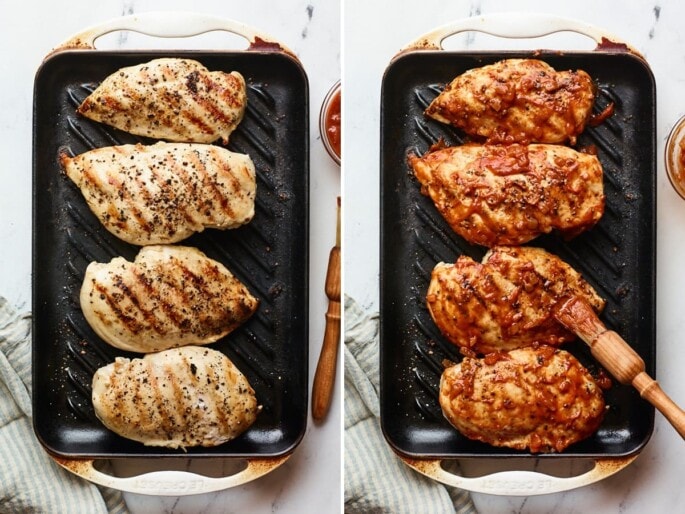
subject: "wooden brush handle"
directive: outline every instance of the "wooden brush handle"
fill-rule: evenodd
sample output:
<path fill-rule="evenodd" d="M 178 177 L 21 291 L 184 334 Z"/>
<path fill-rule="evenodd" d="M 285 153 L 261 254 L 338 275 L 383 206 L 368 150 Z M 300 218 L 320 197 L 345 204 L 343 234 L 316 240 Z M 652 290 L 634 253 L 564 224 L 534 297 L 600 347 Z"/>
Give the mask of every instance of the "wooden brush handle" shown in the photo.
<path fill-rule="evenodd" d="M 325 417 L 329 409 L 335 382 L 338 351 L 341 329 L 340 331 L 341 308 L 340 297 L 341 293 L 340 266 L 340 248 L 336 246 L 330 252 L 325 288 L 329 303 L 326 315 L 326 326 L 321 351 L 314 378 L 312 393 L 312 415 L 315 420 L 320 421 Z"/>
<path fill-rule="evenodd" d="M 556 319 L 567 328 L 575 333 L 590 346 L 592 355 L 622 384 L 629 384 L 635 387 L 643 398 L 649 402 L 661 412 L 683 438 L 685 438 L 685 412 L 666 395 L 657 382 L 645 372 L 645 364 L 643 360 L 616 332 L 607 329 L 597 316 L 592 308 L 583 300 L 579 298 L 572 298 L 562 303 L 556 312 Z"/>

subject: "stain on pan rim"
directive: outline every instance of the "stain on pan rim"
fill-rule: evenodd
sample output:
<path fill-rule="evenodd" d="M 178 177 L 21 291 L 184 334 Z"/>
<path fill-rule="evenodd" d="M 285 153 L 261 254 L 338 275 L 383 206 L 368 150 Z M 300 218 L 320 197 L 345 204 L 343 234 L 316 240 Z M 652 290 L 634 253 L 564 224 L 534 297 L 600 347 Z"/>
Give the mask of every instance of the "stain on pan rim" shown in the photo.
<path fill-rule="evenodd" d="M 458 349 L 440 335 L 425 306 L 425 294 L 432 269 L 438 261 L 453 262 L 463 253 L 479 261 L 487 249 L 469 244 L 453 232 L 424 195 L 405 160 L 409 152 L 422 154 L 441 137 L 449 144 L 461 144 L 465 139 L 462 132 L 422 116 L 424 108 L 450 80 L 462 72 L 506 58 L 522 57 L 542 59 L 558 70 L 584 68 L 598 84 L 599 93 L 594 112 L 599 113 L 610 101 L 616 104 L 615 114 L 597 127 L 589 127 L 578 139 L 577 148 L 595 146 L 605 171 L 606 212 L 596 227 L 568 242 L 553 234 L 542 236 L 528 243 L 554 252 L 579 271 L 608 302 L 602 317 L 607 326 L 622 335 L 645 360 L 647 372 L 654 373 L 656 365 L 656 128 L 656 95 L 654 78 L 646 62 L 632 54 L 599 52 L 472 52 L 420 51 L 399 56 L 386 68 L 381 93 L 381 189 L 380 334 L 381 424 L 386 440 L 396 452 L 414 458 L 498 457 L 502 456 L 542 458 L 595 458 L 624 456 L 639 452 L 652 436 L 655 410 L 631 387 L 616 383 L 604 394 L 609 407 L 603 424 L 593 436 L 572 446 L 561 453 L 540 454 L 495 447 L 465 438 L 444 419 L 436 398 L 443 359 L 461 361 Z M 578 341 L 563 346 L 595 373 L 599 370 L 586 345 Z"/>
<path fill-rule="evenodd" d="M 292 452 L 304 436 L 307 419 L 308 341 L 308 281 L 309 171 L 308 80 L 299 63 L 286 54 L 275 52 L 164 51 L 65 51 L 50 56 L 38 70 L 34 87 L 33 179 L 33 405 L 35 434 L 49 453 L 69 458 L 164 457 L 274 457 Z M 179 450 L 148 447 L 110 432 L 95 418 L 90 399 L 90 382 L 95 368 L 113 361 L 115 356 L 138 357 L 112 348 L 94 334 L 80 312 L 78 293 L 85 268 L 91 260 L 106 262 L 118 254 L 132 260 L 140 248 L 119 240 L 104 229 L 88 208 L 77 188 L 60 170 L 57 156 L 61 150 L 77 154 L 95 147 L 141 142 L 150 145 L 156 140 L 133 136 L 75 115 L 75 105 L 103 78 L 120 68 L 160 57 L 182 57 L 200 60 L 209 70 L 240 71 L 248 83 L 248 108 L 244 119 L 230 139 L 227 149 L 251 155 L 257 171 L 256 217 L 247 225 L 230 231 L 205 230 L 178 244 L 196 247 L 228 267 L 261 301 L 257 313 L 241 327 L 210 347 L 222 351 L 241 369 L 252 385 L 263 408 L 255 423 L 237 439 L 216 447 Z"/>

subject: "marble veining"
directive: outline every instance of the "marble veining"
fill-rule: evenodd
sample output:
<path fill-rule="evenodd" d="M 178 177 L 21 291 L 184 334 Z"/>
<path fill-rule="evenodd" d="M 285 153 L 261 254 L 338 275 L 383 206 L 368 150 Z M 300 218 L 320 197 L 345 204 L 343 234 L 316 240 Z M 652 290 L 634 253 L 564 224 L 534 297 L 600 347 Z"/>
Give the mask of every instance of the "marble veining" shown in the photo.
<path fill-rule="evenodd" d="M 654 22 L 653 26 L 650 28 L 648 36 L 650 40 L 654 38 L 656 29 L 658 24 L 661 11 L 661 7 L 657 5 L 653 7 Z"/>
<path fill-rule="evenodd" d="M 302 39 L 303 39 L 307 38 L 308 34 L 308 29 L 309 25 L 312 21 L 312 20 L 314 13 L 314 6 L 310 4 L 311 5 L 307 5 L 306 9 L 307 19 L 307 23 L 303 29 L 301 35 Z"/>

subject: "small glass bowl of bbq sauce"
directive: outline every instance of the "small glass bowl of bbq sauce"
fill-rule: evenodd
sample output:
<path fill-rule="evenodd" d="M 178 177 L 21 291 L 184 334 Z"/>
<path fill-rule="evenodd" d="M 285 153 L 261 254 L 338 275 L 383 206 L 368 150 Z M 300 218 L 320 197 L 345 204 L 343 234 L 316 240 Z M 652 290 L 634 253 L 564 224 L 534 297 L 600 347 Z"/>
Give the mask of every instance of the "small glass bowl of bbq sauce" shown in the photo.
<path fill-rule="evenodd" d="M 321 109 L 319 119 L 319 128 L 322 141 L 326 150 L 339 166 L 341 161 L 341 82 L 337 81 L 329 91 L 324 100 Z"/>
<path fill-rule="evenodd" d="M 675 124 L 667 140 L 665 150 L 665 163 L 667 174 L 672 186 L 681 198 L 685 199 L 685 116 L 683 116 Z"/>

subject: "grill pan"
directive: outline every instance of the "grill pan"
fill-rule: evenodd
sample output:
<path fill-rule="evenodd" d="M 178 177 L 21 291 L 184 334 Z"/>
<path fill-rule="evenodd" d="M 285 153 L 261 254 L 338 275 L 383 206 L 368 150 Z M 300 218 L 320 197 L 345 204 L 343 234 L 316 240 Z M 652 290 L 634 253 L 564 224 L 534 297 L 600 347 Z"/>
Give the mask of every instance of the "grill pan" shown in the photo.
<path fill-rule="evenodd" d="M 428 197 L 423 196 L 406 159 L 410 151 L 421 155 L 442 137 L 448 144 L 459 144 L 466 140 L 460 131 L 424 117 L 423 110 L 451 79 L 467 70 L 512 57 L 536 57 L 559 70 L 582 68 L 588 72 L 599 86 L 596 114 L 613 101 L 616 113 L 598 126 L 588 128 L 578 139 L 577 147 L 595 147 L 605 172 L 606 212 L 596 227 L 568 242 L 555 235 L 541 236 L 528 244 L 548 249 L 579 271 L 608 302 L 602 318 L 607 326 L 622 335 L 645 361 L 647 372 L 654 377 L 656 329 L 655 296 L 656 259 L 655 126 L 656 96 L 654 78 L 645 60 L 597 29 L 572 20 L 514 13 L 461 20 L 418 39 L 391 61 L 383 78 L 381 101 L 381 267 L 380 287 L 381 425 L 388 443 L 410 466 L 440 481 L 466 489 L 497 494 L 538 494 L 570 489 L 606 477 L 632 461 L 648 441 L 653 430 L 654 410 L 632 387 L 614 383 L 604 395 L 609 409 L 597 433 L 559 454 L 537 454 L 495 447 L 462 437 L 444 418 L 437 399 L 443 359 L 460 362 L 459 350 L 440 335 L 425 306 L 425 295 L 434 265 L 440 261 L 453 262 L 463 253 L 479 261 L 487 249 L 467 243 L 450 229 Z M 471 29 L 505 37 L 532 38 L 567 29 L 596 39 L 598 49 L 589 52 L 523 51 L 454 52 L 441 49 L 444 37 Z M 509 472 L 470 479 L 446 472 L 439 463 L 448 459 L 501 457 L 557 460 L 571 457 L 594 460 L 597 466 L 582 476 L 562 479 L 534 473 Z M 581 341 L 564 346 L 596 375 L 600 368 Z"/>
<path fill-rule="evenodd" d="M 190 494 L 229 487 L 264 474 L 284 462 L 303 437 L 307 418 L 308 308 L 308 189 L 309 185 L 308 80 L 298 60 L 284 47 L 235 22 L 185 13 L 149 13 L 109 21 L 76 37 L 46 59 L 37 72 L 34 89 L 33 196 L 33 388 L 34 431 L 46 450 L 69 469 L 100 483 L 137 492 L 153 493 L 156 480 L 122 484 L 94 469 L 92 460 L 125 457 L 228 457 L 246 459 L 248 464 L 241 476 L 216 479 L 194 476 L 196 487 L 188 488 L 188 474 L 169 475 L 163 494 Z M 211 346 L 225 353 L 249 379 L 263 408 L 255 423 L 239 438 L 214 448 L 188 448 L 187 452 L 151 447 L 120 437 L 105 428 L 96 418 L 89 398 L 93 371 L 120 356 L 140 356 L 114 349 L 96 337 L 80 311 L 78 295 L 85 268 L 90 261 L 107 262 L 119 254 L 131 261 L 140 248 L 119 240 L 104 229 L 88 208 L 77 187 L 59 170 L 59 152 L 78 154 L 96 147 L 139 142 L 150 145 L 154 140 L 133 136 L 78 116 L 74 109 L 104 77 L 122 67 L 170 56 L 197 59 L 211 70 L 240 71 L 248 83 L 248 107 L 244 120 L 230 138 L 228 149 L 251 155 L 257 171 L 256 215 L 248 225 L 229 231 L 206 230 L 178 244 L 194 246 L 226 265 L 260 300 L 260 308 L 246 324 Z M 246 51 L 95 51 L 94 38 L 113 30 L 130 30 L 163 37 L 190 36 L 212 30 L 225 30 L 244 36 L 251 44 Z"/>

